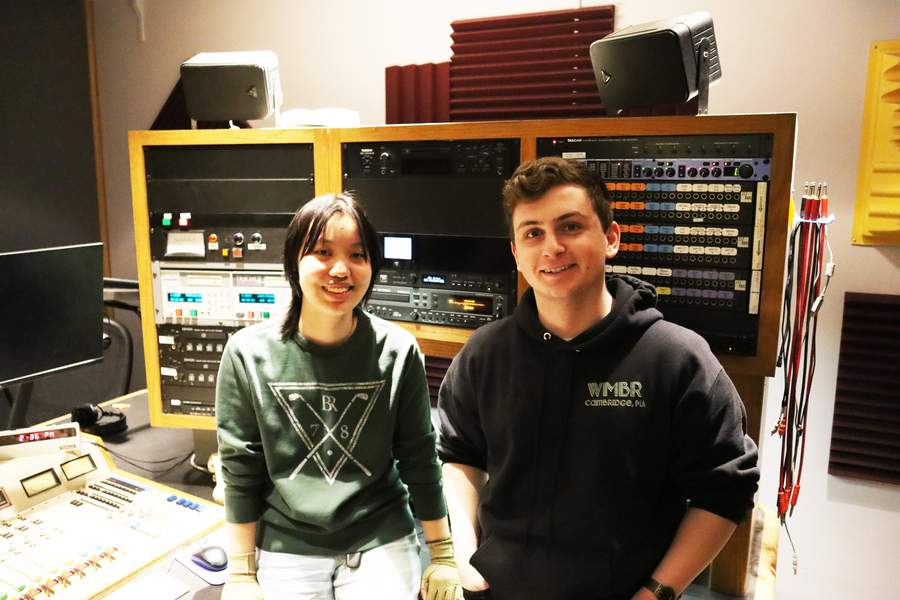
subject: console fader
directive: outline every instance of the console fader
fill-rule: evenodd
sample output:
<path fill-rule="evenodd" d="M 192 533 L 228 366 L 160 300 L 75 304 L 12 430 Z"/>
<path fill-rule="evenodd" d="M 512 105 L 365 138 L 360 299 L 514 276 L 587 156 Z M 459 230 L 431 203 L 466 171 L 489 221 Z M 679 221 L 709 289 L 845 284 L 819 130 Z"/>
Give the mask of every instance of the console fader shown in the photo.
<path fill-rule="evenodd" d="M 768 191 L 771 176 L 772 136 L 751 134 L 718 135 L 642 136 L 622 138 L 538 138 L 538 156 L 560 156 L 585 162 L 603 176 L 609 190 L 615 218 L 621 229 L 620 251 L 607 264 L 607 272 L 633 275 L 657 286 L 658 306 L 667 319 L 695 330 L 708 341 L 714 352 L 725 354 L 756 355 Z"/>

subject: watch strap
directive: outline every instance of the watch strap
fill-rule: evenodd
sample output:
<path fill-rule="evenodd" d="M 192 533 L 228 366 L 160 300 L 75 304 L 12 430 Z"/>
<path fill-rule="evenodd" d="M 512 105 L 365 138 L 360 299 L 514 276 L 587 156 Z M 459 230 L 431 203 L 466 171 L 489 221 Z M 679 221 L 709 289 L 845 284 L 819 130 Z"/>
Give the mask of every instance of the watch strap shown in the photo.
<path fill-rule="evenodd" d="M 678 600 L 682 595 L 676 595 L 673 588 L 662 584 L 650 577 L 643 586 L 643 587 L 647 589 L 659 600 Z"/>

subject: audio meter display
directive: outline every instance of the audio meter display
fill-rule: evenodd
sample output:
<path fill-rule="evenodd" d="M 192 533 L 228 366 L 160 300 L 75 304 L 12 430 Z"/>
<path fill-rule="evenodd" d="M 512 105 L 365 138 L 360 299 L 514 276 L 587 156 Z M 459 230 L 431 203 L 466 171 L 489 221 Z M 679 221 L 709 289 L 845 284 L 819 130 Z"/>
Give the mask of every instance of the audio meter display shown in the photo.
<path fill-rule="evenodd" d="M 27 496 L 31 497 L 60 485 L 60 480 L 52 468 L 21 480 L 21 483 Z"/>
<path fill-rule="evenodd" d="M 76 478 L 97 470 L 97 468 L 90 454 L 86 454 L 60 465 L 62 471 L 66 478 L 70 481 Z"/>

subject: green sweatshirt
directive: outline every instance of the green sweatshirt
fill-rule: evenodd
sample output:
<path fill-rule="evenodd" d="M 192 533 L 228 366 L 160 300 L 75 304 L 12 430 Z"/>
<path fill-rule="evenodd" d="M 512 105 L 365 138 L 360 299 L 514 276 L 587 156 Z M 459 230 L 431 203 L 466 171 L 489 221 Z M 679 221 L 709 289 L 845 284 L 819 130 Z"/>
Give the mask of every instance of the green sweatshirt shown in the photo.
<path fill-rule="evenodd" d="M 395 540 L 415 530 L 408 499 L 411 494 L 418 518 L 426 520 L 440 519 L 447 514 L 433 428 L 423 358 L 412 335 L 397 326 L 357 309 L 358 324 L 350 339 L 335 348 L 317 345 L 297 334 L 288 342 L 281 341 L 279 319 L 241 329 L 228 340 L 220 367 L 216 395 L 216 414 L 227 523 L 259 522 L 258 546 L 268 551 L 310 555 L 337 555 L 372 548 Z"/>

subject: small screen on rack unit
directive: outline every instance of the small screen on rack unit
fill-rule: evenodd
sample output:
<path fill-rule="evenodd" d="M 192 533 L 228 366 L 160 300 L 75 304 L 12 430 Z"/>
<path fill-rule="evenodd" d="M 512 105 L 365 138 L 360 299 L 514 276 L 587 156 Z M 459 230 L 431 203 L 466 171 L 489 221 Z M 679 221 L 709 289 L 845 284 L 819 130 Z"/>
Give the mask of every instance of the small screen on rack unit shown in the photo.
<path fill-rule="evenodd" d="M 384 236 L 384 258 L 390 260 L 412 260 L 412 237 Z"/>
<path fill-rule="evenodd" d="M 248 293 L 239 293 L 239 303 L 260 304 L 274 304 L 275 300 L 275 294 Z"/>
<path fill-rule="evenodd" d="M 169 302 L 199 303 L 202 302 L 202 293 L 173 293 L 168 293 L 168 298 Z"/>
<path fill-rule="evenodd" d="M 434 308 L 438 310 L 448 311 L 460 313 L 468 313 L 480 315 L 493 315 L 493 298 L 489 297 L 464 295 L 460 294 L 449 294 L 447 295 L 439 295 L 436 300 Z"/>

